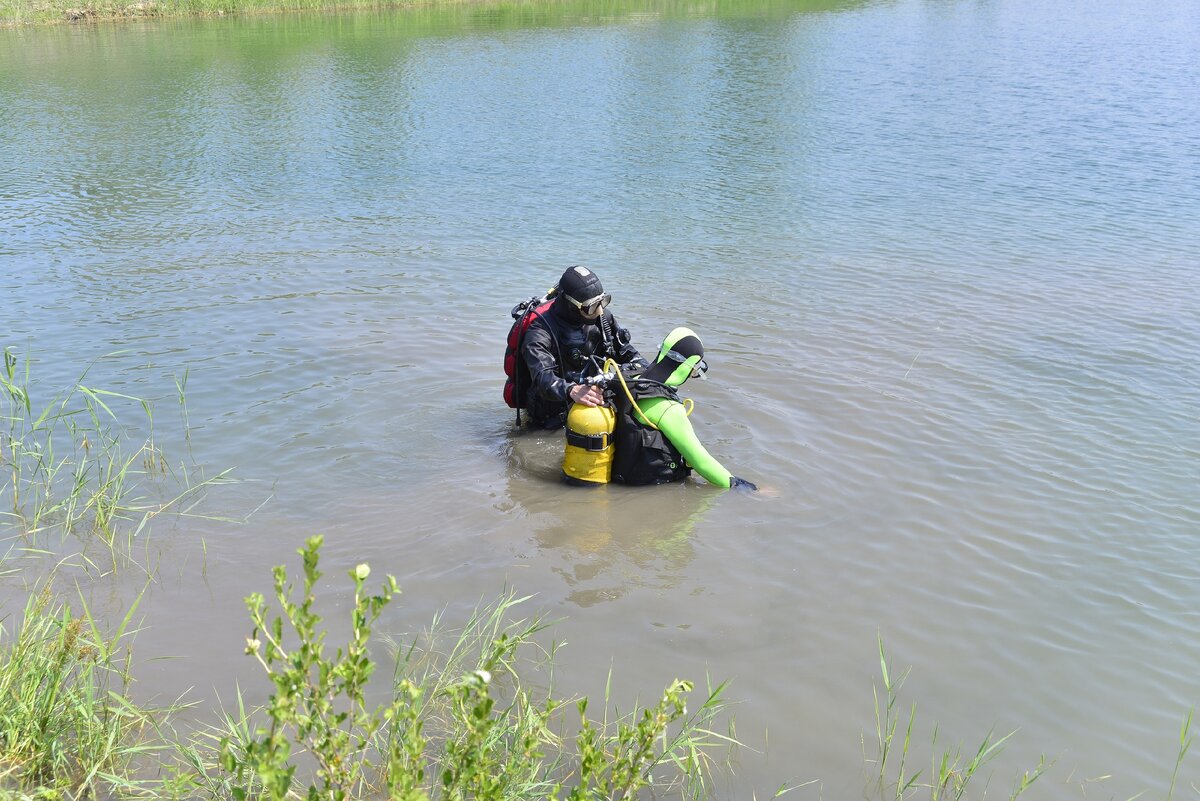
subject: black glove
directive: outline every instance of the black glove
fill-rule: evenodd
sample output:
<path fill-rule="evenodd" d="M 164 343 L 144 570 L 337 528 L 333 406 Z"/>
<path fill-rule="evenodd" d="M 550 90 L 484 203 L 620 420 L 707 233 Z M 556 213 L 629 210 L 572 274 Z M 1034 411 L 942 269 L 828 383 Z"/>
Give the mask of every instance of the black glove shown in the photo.
<path fill-rule="evenodd" d="M 756 485 L 748 481 L 736 476 L 731 476 L 730 481 L 730 488 L 733 489 L 754 492 L 758 489 Z"/>

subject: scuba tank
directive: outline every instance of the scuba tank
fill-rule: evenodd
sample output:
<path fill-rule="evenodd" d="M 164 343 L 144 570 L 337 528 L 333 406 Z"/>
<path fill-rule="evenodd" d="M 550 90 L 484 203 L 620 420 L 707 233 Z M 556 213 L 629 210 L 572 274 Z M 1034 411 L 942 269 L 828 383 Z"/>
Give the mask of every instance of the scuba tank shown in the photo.
<path fill-rule="evenodd" d="M 562 468 L 564 479 L 573 484 L 596 485 L 610 483 L 615 450 L 613 436 L 616 419 L 614 410 L 607 405 L 591 407 L 576 403 L 570 407 L 565 425 L 566 439 Z"/>
<path fill-rule="evenodd" d="M 573 402 L 569 409 L 565 424 L 565 445 L 562 469 L 564 480 L 572 484 L 593 486 L 610 482 L 615 451 L 613 434 L 616 423 L 616 413 L 610 405 L 588 406 Z M 607 375 L 600 375 L 585 382 L 602 385 L 607 382 Z"/>

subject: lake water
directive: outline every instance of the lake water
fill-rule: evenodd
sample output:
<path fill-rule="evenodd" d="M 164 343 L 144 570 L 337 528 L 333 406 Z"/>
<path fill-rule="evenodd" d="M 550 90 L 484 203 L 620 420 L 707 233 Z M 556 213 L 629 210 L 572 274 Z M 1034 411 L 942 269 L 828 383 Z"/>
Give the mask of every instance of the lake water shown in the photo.
<path fill-rule="evenodd" d="M 397 576 L 406 593 L 380 627 L 399 636 L 444 607 L 452 619 L 511 585 L 561 623 L 560 687 L 599 695 L 611 665 L 616 698 L 653 695 L 674 677 L 730 679 L 743 750 L 724 797 L 768 797 L 781 783 L 820 780 L 792 798 L 860 798 L 873 745 L 879 637 L 897 670 L 912 666 L 900 706 L 917 703 L 916 741 L 976 745 L 987 732 L 1020 729 L 994 764 L 991 794 L 1002 797 L 1043 752 L 1058 762 L 1030 793 L 1038 798 L 1165 796 L 1186 712 L 1200 701 L 1200 6 L 1192 2 L 976 0 L 595 3 L 0 30 L 0 337 L 33 358 L 42 387 L 61 387 L 94 360 L 92 384 L 158 400 L 155 424 L 169 457 L 207 475 L 231 466 L 243 482 L 212 491 L 204 511 L 246 521 L 185 520 L 158 526 L 138 547 L 156 567 L 137 641 L 141 697 L 231 698 L 235 685 L 266 691 L 241 649 L 249 627 L 241 601 L 311 533 L 324 533 L 330 577 L 361 560 Z M 709 381 L 688 383 L 698 436 L 732 471 L 773 490 L 751 497 L 690 485 L 576 491 L 557 482 L 560 438 L 514 434 L 500 394 L 508 310 L 577 262 L 595 267 L 643 353 L 676 324 L 694 327 L 708 348 Z M 92 585 L 116 611 L 146 580 L 133 570 Z M 173 380 L 186 371 L 191 444 L 183 443 Z M 1200 759 L 1189 753 L 1176 796 L 1193 797 Z M 345 609 L 345 582 L 329 579 L 322 603 Z M 21 577 L 7 578 L 7 611 L 23 597 Z"/>

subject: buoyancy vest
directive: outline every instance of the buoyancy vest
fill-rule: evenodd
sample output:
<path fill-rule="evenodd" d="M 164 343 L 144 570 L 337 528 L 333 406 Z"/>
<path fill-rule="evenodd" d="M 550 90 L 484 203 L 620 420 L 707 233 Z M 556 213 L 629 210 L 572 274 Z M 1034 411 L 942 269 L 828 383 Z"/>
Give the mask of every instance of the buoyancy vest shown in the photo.
<path fill-rule="evenodd" d="M 662 432 L 637 420 L 629 399 L 624 391 L 618 387 L 614 400 L 616 411 L 615 442 L 616 450 L 613 462 L 612 481 L 632 485 L 659 484 L 683 480 L 692 472 L 680 453 Z M 674 389 L 659 383 L 635 378 L 627 384 L 634 399 L 666 398 L 680 403 L 680 398 Z"/>
<path fill-rule="evenodd" d="M 525 333 L 531 324 L 550 309 L 554 301 L 543 298 L 532 298 L 517 305 L 511 312 L 514 322 L 508 334 L 504 363 L 506 378 L 503 393 L 506 404 L 511 408 L 519 409 L 527 405 L 531 379 L 528 367 L 521 357 L 521 344 Z"/>

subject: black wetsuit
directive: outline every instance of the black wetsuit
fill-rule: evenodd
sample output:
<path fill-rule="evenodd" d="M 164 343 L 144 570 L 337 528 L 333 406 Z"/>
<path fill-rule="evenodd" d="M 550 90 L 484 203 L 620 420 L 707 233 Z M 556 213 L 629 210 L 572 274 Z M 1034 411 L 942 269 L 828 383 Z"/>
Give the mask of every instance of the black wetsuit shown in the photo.
<path fill-rule="evenodd" d="M 596 374 L 606 358 L 613 358 L 618 364 L 639 363 L 644 366 L 646 362 L 630 342 L 629 332 L 618 325 L 611 313 L 606 310 L 602 314 L 609 333 L 607 339 L 599 319 L 592 321 L 584 320 L 569 302 L 560 296 L 547 312 L 533 322 L 522 337 L 521 356 L 529 370 L 531 382 L 527 407 L 531 426 L 553 427 L 561 424 L 569 404 L 569 385 Z"/>

